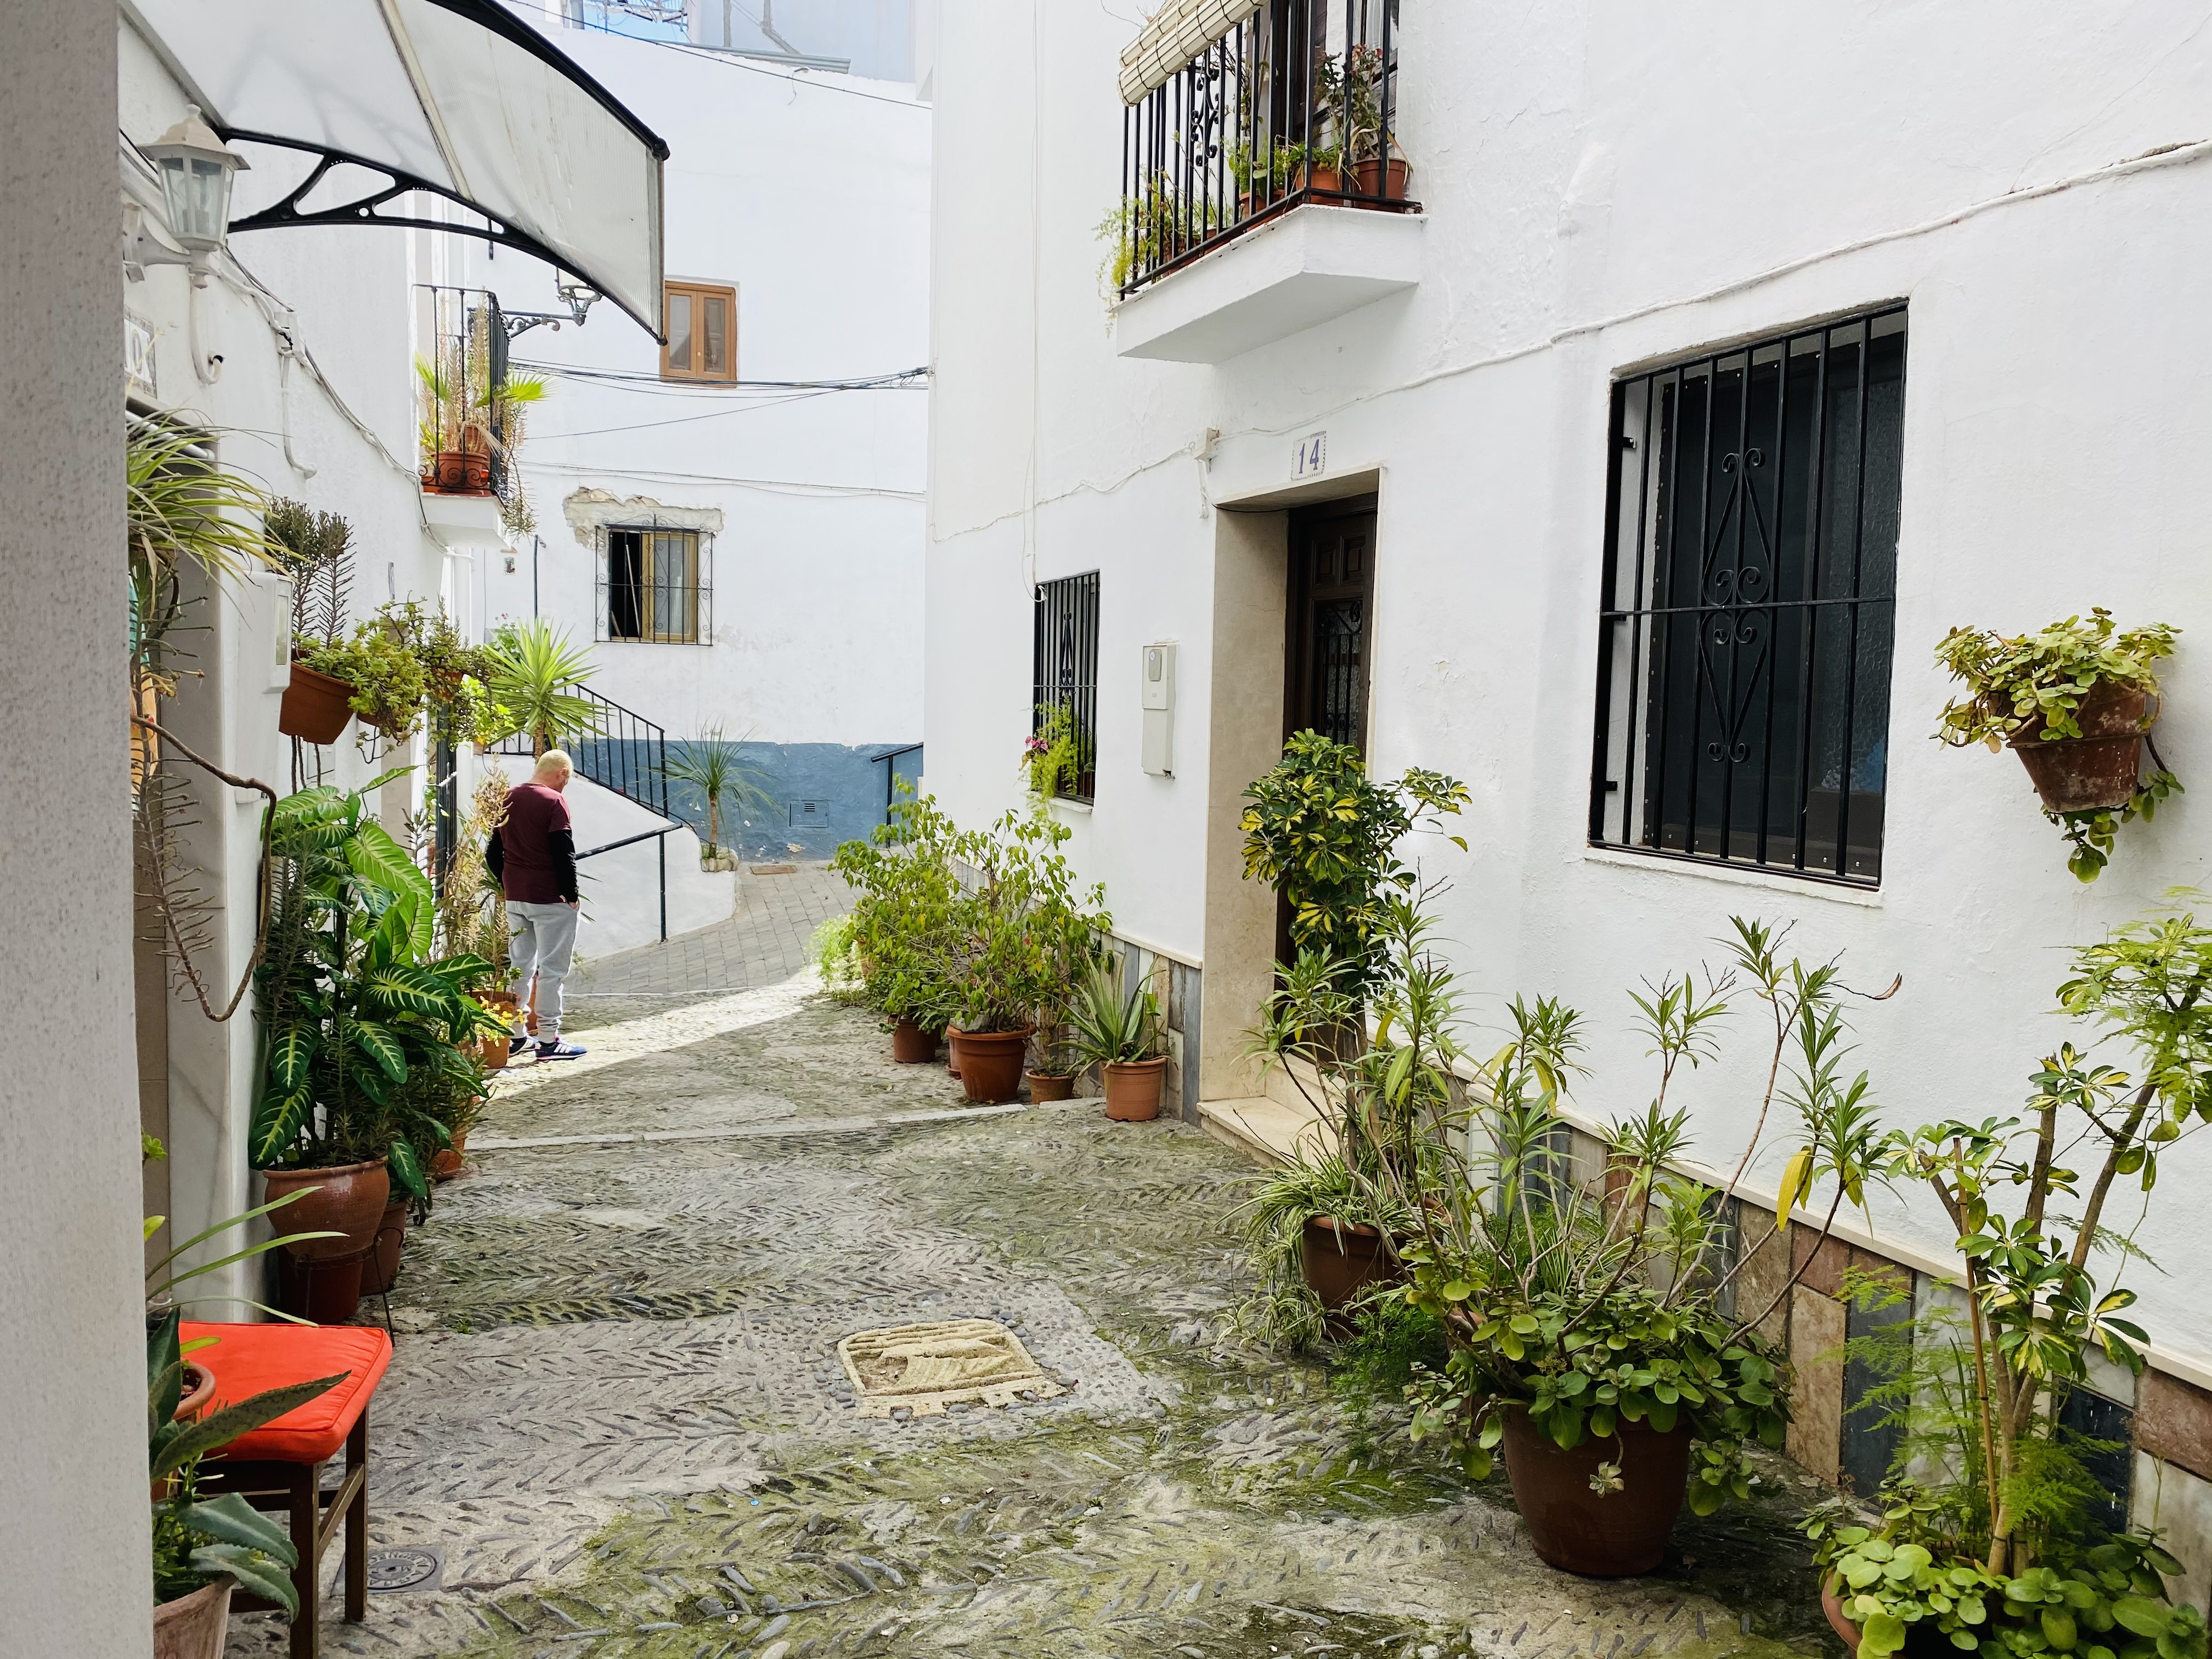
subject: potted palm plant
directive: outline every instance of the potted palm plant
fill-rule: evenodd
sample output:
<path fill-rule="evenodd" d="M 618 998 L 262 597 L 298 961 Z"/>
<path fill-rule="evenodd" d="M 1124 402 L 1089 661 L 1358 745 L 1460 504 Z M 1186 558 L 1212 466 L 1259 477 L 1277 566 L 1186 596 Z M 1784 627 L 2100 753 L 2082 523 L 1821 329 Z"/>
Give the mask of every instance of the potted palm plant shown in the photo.
<path fill-rule="evenodd" d="M 1066 1013 L 1066 1051 L 1079 1067 L 1097 1065 L 1102 1069 L 1106 1116 L 1118 1121 L 1150 1121 L 1158 1115 L 1163 1078 L 1167 1062 L 1157 997 L 1149 988 L 1139 986 L 1123 994 L 1111 958 L 1096 960 L 1079 981 Z"/>
<path fill-rule="evenodd" d="M 703 803 L 707 831 L 702 850 L 702 868 L 733 871 L 737 866 L 736 854 L 723 848 L 721 830 L 724 810 L 765 809 L 770 803 L 759 771 L 745 763 L 742 757 L 745 740 L 727 741 L 720 725 L 704 726 L 696 738 L 679 745 L 661 770 L 667 781 L 696 790 Z"/>
<path fill-rule="evenodd" d="M 541 617 L 496 629 L 489 646 L 489 694 L 501 710 L 505 731 L 529 733 L 536 753 L 542 755 L 564 738 L 597 736 L 604 721 L 597 701 L 583 693 L 593 669 L 589 647 L 572 644 L 569 635 Z"/>
<path fill-rule="evenodd" d="M 1954 628 L 1937 646 L 1936 659 L 1965 688 L 1942 711 L 1936 738 L 1950 746 L 2010 747 L 2027 770 L 2046 814 L 2075 847 L 2069 866 L 2084 882 L 2094 880 L 2107 863 L 2118 827 L 2136 817 L 2151 817 L 2159 802 L 2181 787 L 2149 742 L 2160 686 L 2155 665 L 2173 652 L 2179 629 L 2162 623 L 2118 632 L 2109 612 L 2099 608 L 2015 637 L 1985 629 Z M 2146 747 L 2156 765 L 2148 780 L 2142 774 Z"/>

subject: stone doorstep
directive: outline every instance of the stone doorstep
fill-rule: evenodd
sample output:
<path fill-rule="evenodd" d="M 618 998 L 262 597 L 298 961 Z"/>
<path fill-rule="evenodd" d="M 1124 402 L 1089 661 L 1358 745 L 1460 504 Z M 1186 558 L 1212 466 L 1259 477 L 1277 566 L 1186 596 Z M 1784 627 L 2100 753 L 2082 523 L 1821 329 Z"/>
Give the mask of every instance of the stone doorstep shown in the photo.
<path fill-rule="evenodd" d="M 1317 1115 L 1302 1103 L 1294 1107 L 1267 1096 L 1201 1101 L 1198 1107 L 1201 1126 L 1215 1139 L 1267 1164 L 1293 1162 L 1297 1148 L 1303 1143 L 1310 1151 L 1320 1148 L 1322 1132 Z"/>

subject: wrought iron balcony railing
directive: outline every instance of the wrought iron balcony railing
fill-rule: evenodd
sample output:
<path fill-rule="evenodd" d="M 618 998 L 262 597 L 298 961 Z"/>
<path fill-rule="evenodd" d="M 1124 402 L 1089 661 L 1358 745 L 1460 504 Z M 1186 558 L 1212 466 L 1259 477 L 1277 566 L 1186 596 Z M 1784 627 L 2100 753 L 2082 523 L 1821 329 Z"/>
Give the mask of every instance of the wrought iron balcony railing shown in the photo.
<path fill-rule="evenodd" d="M 1109 225 L 1112 286 L 1125 297 L 1255 228 L 1309 202 L 1389 211 L 1414 211 L 1408 167 L 1398 143 L 1398 0 L 1173 0 L 1123 56 L 1124 140 L 1121 206 Z"/>

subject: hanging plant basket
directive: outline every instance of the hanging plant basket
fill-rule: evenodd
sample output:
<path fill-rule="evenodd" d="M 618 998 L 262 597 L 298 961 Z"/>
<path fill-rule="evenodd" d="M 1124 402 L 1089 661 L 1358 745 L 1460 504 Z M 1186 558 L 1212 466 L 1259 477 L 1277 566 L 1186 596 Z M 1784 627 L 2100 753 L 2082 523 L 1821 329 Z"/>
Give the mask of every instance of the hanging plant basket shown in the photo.
<path fill-rule="evenodd" d="M 350 702 L 355 689 L 345 682 L 313 670 L 296 659 L 291 665 L 290 679 L 282 700 L 278 726 L 281 733 L 320 745 L 336 743 L 354 715 Z"/>
<path fill-rule="evenodd" d="M 2035 736 L 2035 722 L 2008 741 L 2027 770 L 2045 809 L 2057 814 L 2125 806 L 2139 787 L 2147 735 L 2153 722 L 2147 694 L 2136 687 L 2114 683 L 2098 685 L 2075 711 L 2082 736 L 2045 740 Z"/>

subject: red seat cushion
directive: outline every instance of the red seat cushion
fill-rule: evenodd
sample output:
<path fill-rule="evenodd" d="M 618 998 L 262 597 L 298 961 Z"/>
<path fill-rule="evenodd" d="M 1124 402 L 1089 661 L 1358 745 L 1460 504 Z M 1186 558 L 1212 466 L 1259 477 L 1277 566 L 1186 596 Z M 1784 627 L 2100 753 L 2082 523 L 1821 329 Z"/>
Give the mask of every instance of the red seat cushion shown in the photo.
<path fill-rule="evenodd" d="M 236 1440 L 216 1456 L 235 1461 L 261 1460 L 313 1463 L 331 1458 L 343 1447 L 390 1364 L 392 1350 L 389 1336 L 382 1329 L 347 1326 L 300 1326 L 285 1323 L 205 1323 L 186 1321 L 179 1328 L 183 1343 L 213 1336 L 216 1345 L 196 1351 L 191 1359 L 214 1372 L 216 1406 L 236 1404 L 268 1389 L 344 1372 L 347 1378 L 322 1395 Z"/>

